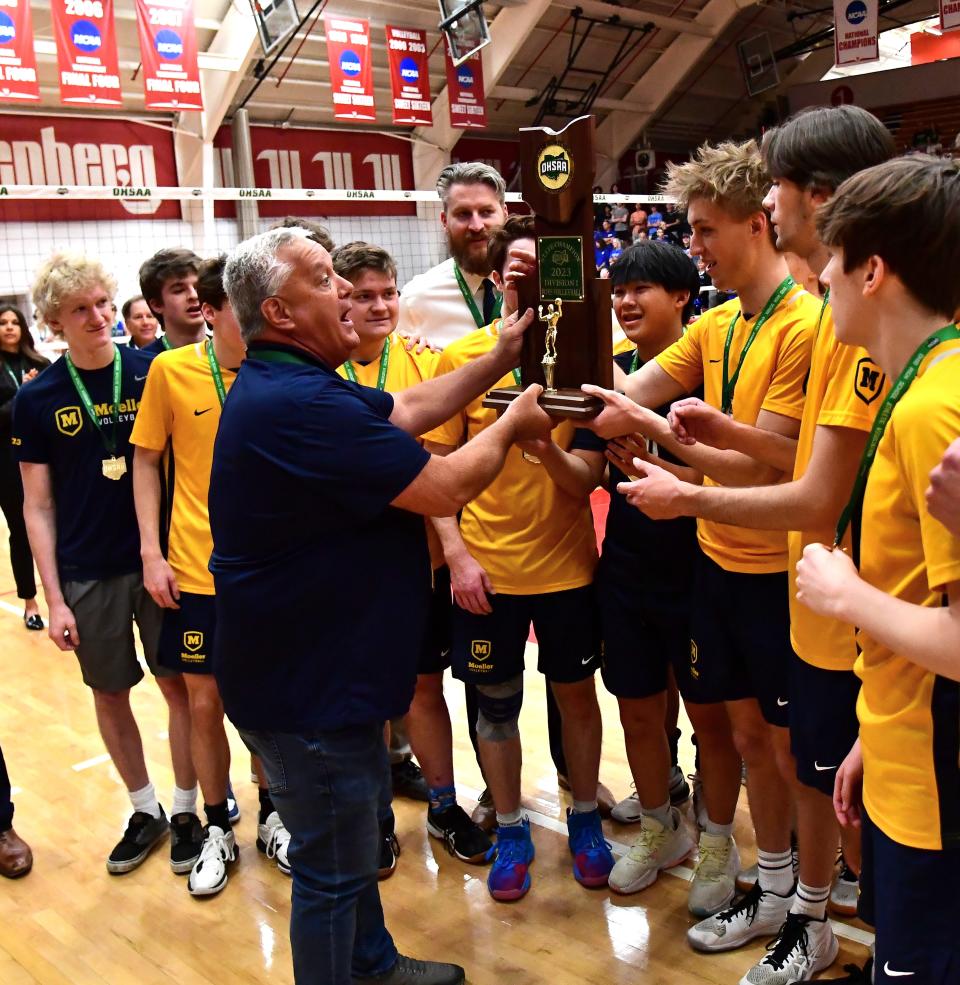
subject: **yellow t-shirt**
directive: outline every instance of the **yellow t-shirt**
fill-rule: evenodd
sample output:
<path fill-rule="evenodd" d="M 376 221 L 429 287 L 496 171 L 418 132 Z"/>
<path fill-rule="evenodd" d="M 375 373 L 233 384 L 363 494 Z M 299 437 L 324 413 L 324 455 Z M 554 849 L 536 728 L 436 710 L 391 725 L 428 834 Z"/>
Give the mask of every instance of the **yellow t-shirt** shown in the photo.
<path fill-rule="evenodd" d="M 754 426 L 761 409 L 799 420 L 802 416 L 804 400 L 803 386 L 810 364 L 811 347 L 820 309 L 820 301 L 798 286 L 791 289 L 757 335 L 745 358 L 735 391 L 732 410 L 735 420 Z M 741 310 L 738 298 L 711 309 L 689 327 L 682 338 L 656 357 L 656 363 L 688 392 L 703 384 L 705 402 L 715 407 L 721 407 L 725 339 L 733 317 Z M 749 573 L 769 573 L 787 569 L 787 541 L 785 532 L 757 530 L 698 519 L 698 536 L 702 550 L 725 570 Z M 757 316 L 749 321 L 738 318 L 729 355 L 731 377 L 739 364 L 740 354 Z M 704 485 L 719 484 L 705 476 Z"/>
<path fill-rule="evenodd" d="M 794 471 L 795 481 L 805 473 L 811 458 L 816 428 L 820 426 L 844 427 L 869 432 L 879 408 L 890 387 L 882 370 L 862 348 L 845 345 L 836 339 L 831 309 L 828 304 L 823 310 L 823 318 L 814 344 Z M 857 655 L 854 629 L 848 625 L 818 614 L 795 599 L 796 566 L 806 545 L 813 543 L 832 543 L 835 533 L 835 521 L 830 527 L 818 530 L 792 531 L 788 532 L 790 595 L 791 636 L 794 651 L 807 663 L 825 670 L 852 671 Z M 843 544 L 849 551 L 852 537 L 848 528 Z"/>
<path fill-rule="evenodd" d="M 174 476 L 172 494 L 168 488 L 169 543 L 167 558 L 182 591 L 202 595 L 215 595 L 213 578 L 208 569 L 212 546 L 208 509 L 208 496 L 214 444 L 222 411 L 208 361 L 205 341 L 160 353 L 151 365 L 131 439 L 132 444 L 157 452 L 169 450 Z M 228 391 L 237 375 L 233 370 L 221 367 L 224 389 Z"/>
<path fill-rule="evenodd" d="M 586 498 L 574 498 L 557 486 L 543 466 L 525 461 L 519 448 L 510 447 L 503 470 L 478 497 L 464 507 L 460 523 L 461 535 L 472 556 L 484 567 L 496 592 L 515 595 L 530 595 L 578 588 L 591 583 L 598 557 L 590 504 Z M 482 407 L 483 395 L 470 402 L 462 412 L 443 425 L 423 436 L 425 440 L 457 447 L 496 421 L 497 411 Z M 493 326 L 486 326 L 456 341 L 441 352 L 437 374 L 448 373 L 491 350 L 497 341 Z M 552 438 L 562 449 L 569 449 L 574 433 L 574 425 L 566 420 L 553 430 Z M 512 374 L 506 374 L 493 388 L 516 385 Z"/>
<path fill-rule="evenodd" d="M 439 355 L 426 348 L 422 353 L 407 351 L 405 342 L 394 330 L 389 337 L 390 348 L 384 390 L 389 393 L 396 393 L 431 378 L 435 372 Z M 379 378 L 382 356 L 381 350 L 381 356 L 365 365 L 353 360 L 352 364 L 358 384 L 375 389 Z M 443 564 L 443 553 L 439 538 L 431 522 L 425 519 L 428 544 L 432 567 L 436 569 Z M 345 366 L 341 365 L 336 371 L 342 378 L 348 379 Z"/>
<path fill-rule="evenodd" d="M 926 357 L 913 384 L 896 406 L 878 448 L 864 494 L 860 575 L 876 588 L 912 604 L 930 607 L 943 605 L 946 586 L 960 581 L 960 541 L 928 512 L 925 497 L 930 473 L 960 431 L 960 341 L 943 342 Z M 858 708 L 865 772 L 863 800 L 872 819 L 887 836 L 902 845 L 923 849 L 941 850 L 945 837 L 960 838 L 960 830 L 943 830 L 940 804 L 955 800 L 960 782 L 960 744 L 957 740 L 957 685 L 926 670 L 860 632 L 861 651 L 855 669 L 862 682 Z"/>

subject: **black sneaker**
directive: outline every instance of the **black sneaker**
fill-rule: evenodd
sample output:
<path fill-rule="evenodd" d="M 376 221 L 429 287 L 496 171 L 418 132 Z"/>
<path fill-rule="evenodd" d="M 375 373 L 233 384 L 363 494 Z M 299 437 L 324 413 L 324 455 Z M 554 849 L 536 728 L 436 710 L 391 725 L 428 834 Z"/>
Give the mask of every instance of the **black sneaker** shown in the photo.
<path fill-rule="evenodd" d="M 170 863 L 172 871 L 176 874 L 188 874 L 199 857 L 204 837 L 203 827 L 197 815 L 186 812 L 172 816 L 170 820 L 171 841 L 170 846 Z"/>
<path fill-rule="evenodd" d="M 388 819 L 380 822 L 380 853 L 378 869 L 378 879 L 382 880 L 391 877 L 396 868 L 398 858 L 401 852 L 399 842 L 394 830 L 395 820 L 392 814 Z"/>
<path fill-rule="evenodd" d="M 464 861 L 476 864 L 483 862 L 492 846 L 491 839 L 466 813 L 459 805 L 455 804 L 441 811 L 427 810 L 427 830 L 430 835 L 443 841 L 450 854 Z"/>
<path fill-rule="evenodd" d="M 149 814 L 136 811 L 130 818 L 122 839 L 114 848 L 106 862 L 107 871 L 113 874 L 123 874 L 131 871 L 139 866 L 157 844 L 169 832 L 169 823 L 161 806 L 160 818 L 155 818 Z"/>
<path fill-rule="evenodd" d="M 401 796 L 429 803 L 429 788 L 420 768 L 417 764 L 410 759 L 391 765 L 393 796 Z"/>
<path fill-rule="evenodd" d="M 399 954 L 396 964 L 388 971 L 376 976 L 360 977 L 352 977 L 353 985 L 365 985 L 365 983 L 380 985 L 462 985 L 465 980 L 465 973 L 463 968 L 457 965 L 438 962 L 419 961 Z"/>

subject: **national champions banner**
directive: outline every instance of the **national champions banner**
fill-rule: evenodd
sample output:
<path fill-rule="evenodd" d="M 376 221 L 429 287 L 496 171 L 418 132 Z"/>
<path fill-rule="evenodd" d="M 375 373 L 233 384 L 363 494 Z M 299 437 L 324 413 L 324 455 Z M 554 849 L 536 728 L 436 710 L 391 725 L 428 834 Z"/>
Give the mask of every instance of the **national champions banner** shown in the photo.
<path fill-rule="evenodd" d="M 193 0 L 136 0 L 138 27 L 145 94 L 145 108 L 149 110 L 198 111 L 203 110 L 194 21 Z"/>
<path fill-rule="evenodd" d="M 393 123 L 399 125 L 420 125 L 429 126 L 433 124 L 426 38 L 425 30 L 387 25 L 385 28 L 388 52 L 393 106 Z"/>
<path fill-rule="evenodd" d="M 332 88 L 334 119 L 355 122 L 376 122 L 373 83 L 369 24 L 368 20 L 324 16 L 324 23 Z"/>
<path fill-rule="evenodd" d="M 487 125 L 485 95 L 481 56 L 476 54 L 458 66 L 454 66 L 447 48 L 445 54 L 449 101 L 450 125 L 455 128 L 468 129 L 485 129 Z"/>
<path fill-rule="evenodd" d="M 51 11 L 57 51 L 61 102 L 66 105 L 122 106 L 122 100 L 113 12 L 113 0 L 51 0 Z"/>
<path fill-rule="evenodd" d="M 878 0 L 834 0 L 835 34 L 835 65 L 840 66 L 854 65 L 879 60 L 878 29 Z"/>
<path fill-rule="evenodd" d="M 940 0 L 940 26 L 942 31 L 960 30 L 960 0 Z"/>
<path fill-rule="evenodd" d="M 37 75 L 30 7 L 28 0 L 5 0 L 0 9 L 0 101 L 20 103 L 39 101 L 40 97 Z"/>

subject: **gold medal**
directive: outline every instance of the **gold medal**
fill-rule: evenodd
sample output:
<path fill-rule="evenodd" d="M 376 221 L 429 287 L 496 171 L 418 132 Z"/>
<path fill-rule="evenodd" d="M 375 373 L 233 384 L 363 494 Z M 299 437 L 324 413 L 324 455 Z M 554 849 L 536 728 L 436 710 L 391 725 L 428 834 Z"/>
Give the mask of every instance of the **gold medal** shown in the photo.
<path fill-rule="evenodd" d="M 127 473 L 127 468 L 125 458 L 111 457 L 102 461 L 102 471 L 104 476 L 111 480 L 118 480 Z"/>

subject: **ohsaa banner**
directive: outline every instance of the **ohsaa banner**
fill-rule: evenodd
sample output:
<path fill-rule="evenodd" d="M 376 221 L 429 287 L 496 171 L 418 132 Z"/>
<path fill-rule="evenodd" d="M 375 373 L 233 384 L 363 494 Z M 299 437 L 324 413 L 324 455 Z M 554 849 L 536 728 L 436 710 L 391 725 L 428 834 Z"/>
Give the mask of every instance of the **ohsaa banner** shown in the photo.
<path fill-rule="evenodd" d="M 203 110 L 194 21 L 193 0 L 136 0 L 138 27 L 145 93 L 145 108 L 149 110 Z"/>
<path fill-rule="evenodd" d="M 940 0 L 940 22 L 941 30 L 946 31 L 956 30 L 960 29 L 960 0 Z"/>
<path fill-rule="evenodd" d="M 879 60 L 878 29 L 878 0 L 834 0 L 835 30 L 835 62 L 837 66 L 853 65 Z"/>
<path fill-rule="evenodd" d="M 466 129 L 485 129 L 487 125 L 485 95 L 481 57 L 478 53 L 458 66 L 454 66 L 448 50 L 445 47 L 446 68 L 449 98 L 450 123 L 452 127 Z"/>
<path fill-rule="evenodd" d="M 31 15 L 28 0 L 5 0 L 0 7 L 0 101 L 20 103 L 39 101 L 40 97 L 36 65 Z"/>
<path fill-rule="evenodd" d="M 361 19 L 349 19 L 325 16 L 324 21 L 332 88 L 334 119 L 356 122 L 375 122 L 376 118 L 373 85 L 369 22 Z"/>
<path fill-rule="evenodd" d="M 385 29 L 387 42 L 393 103 L 393 123 L 400 125 L 420 125 L 431 126 L 433 122 L 432 115 L 428 60 L 425 31 L 416 29 L 386 25 Z"/>
<path fill-rule="evenodd" d="M 68 105 L 122 106 L 122 101 L 113 13 L 113 0 L 51 0 L 51 10 L 57 50 L 61 102 Z"/>

